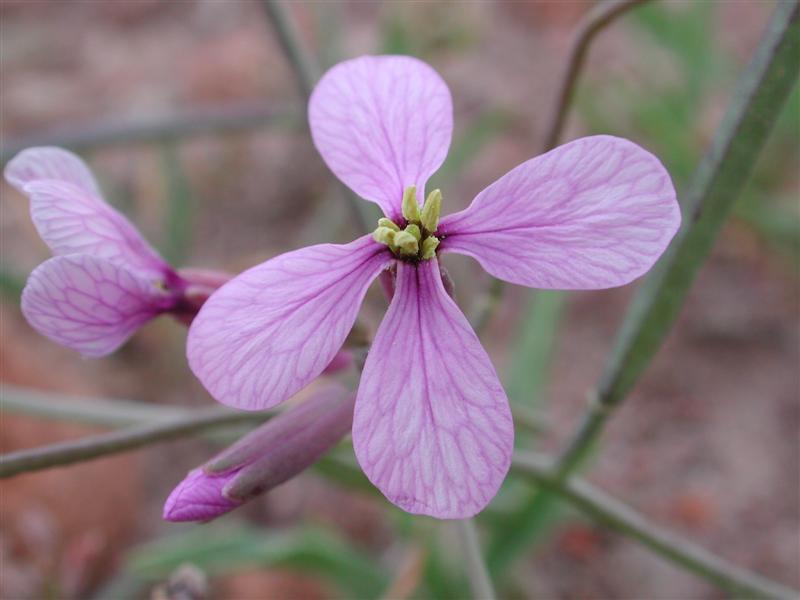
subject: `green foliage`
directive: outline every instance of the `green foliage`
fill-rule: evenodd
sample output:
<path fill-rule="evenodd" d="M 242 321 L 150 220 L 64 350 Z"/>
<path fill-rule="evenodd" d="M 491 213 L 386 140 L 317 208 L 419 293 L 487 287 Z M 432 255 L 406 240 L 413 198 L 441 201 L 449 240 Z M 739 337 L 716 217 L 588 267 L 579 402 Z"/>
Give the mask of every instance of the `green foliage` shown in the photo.
<path fill-rule="evenodd" d="M 167 196 L 166 200 L 167 210 L 161 247 L 164 258 L 173 265 L 179 265 L 184 262 L 191 242 L 193 227 L 193 208 L 191 198 L 192 194 L 190 184 L 181 163 L 177 147 L 173 142 L 167 141 L 162 144 L 162 166 L 166 187 Z"/>
<path fill-rule="evenodd" d="M 127 570 L 135 577 L 148 580 L 163 579 L 184 563 L 191 563 L 211 574 L 230 573 L 250 567 L 285 567 L 313 573 L 332 581 L 346 596 L 360 598 L 377 598 L 389 582 L 388 576 L 382 565 L 355 549 L 341 538 L 332 533 L 316 527 L 302 527 L 283 532 L 241 525 L 232 526 L 216 525 L 212 526 L 193 526 L 185 533 L 172 535 L 140 546 L 132 552 L 127 562 Z"/>

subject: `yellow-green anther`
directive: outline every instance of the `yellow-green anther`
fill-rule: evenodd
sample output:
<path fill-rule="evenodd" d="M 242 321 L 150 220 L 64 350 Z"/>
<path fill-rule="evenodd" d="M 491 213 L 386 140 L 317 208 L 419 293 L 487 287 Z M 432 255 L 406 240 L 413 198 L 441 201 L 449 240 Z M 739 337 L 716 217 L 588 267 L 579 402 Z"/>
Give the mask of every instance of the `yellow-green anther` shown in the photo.
<path fill-rule="evenodd" d="M 406 226 L 405 231 L 411 234 L 418 242 L 422 239 L 422 234 L 420 228 L 415 224 L 410 224 Z"/>
<path fill-rule="evenodd" d="M 419 243 L 416 237 L 407 231 L 399 231 L 394 236 L 393 247 L 397 248 L 401 254 L 408 256 L 412 256 L 417 254 L 419 249 Z"/>
<path fill-rule="evenodd" d="M 383 218 L 378 219 L 378 227 L 385 227 L 390 229 L 394 231 L 398 231 L 400 230 L 399 226 L 395 224 L 392 220 L 385 217 L 381 217 Z"/>
<path fill-rule="evenodd" d="M 430 236 L 422 242 L 422 259 L 427 260 L 432 258 L 435 256 L 435 252 L 440 242 L 439 239 L 434 236 Z"/>
<path fill-rule="evenodd" d="M 429 193 L 421 212 L 421 223 L 428 232 L 435 232 L 438 226 L 441 209 L 442 195 L 440 189 L 436 189 Z"/>
<path fill-rule="evenodd" d="M 410 186 L 403 192 L 402 207 L 402 213 L 405 219 L 409 222 L 420 222 L 420 213 L 416 195 L 416 186 Z"/>
<path fill-rule="evenodd" d="M 388 246 L 392 246 L 394 242 L 396 231 L 388 227 L 383 226 L 379 226 L 373 233 L 373 239 L 377 242 Z"/>

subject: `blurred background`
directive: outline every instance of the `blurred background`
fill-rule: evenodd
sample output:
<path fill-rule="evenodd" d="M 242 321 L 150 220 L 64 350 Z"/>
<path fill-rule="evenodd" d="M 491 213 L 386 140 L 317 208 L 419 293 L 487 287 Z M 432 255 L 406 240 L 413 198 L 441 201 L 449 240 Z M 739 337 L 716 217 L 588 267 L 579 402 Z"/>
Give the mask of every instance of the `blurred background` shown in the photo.
<path fill-rule="evenodd" d="M 110 202 L 126 213 L 173 264 L 239 271 L 284 251 L 323 241 L 348 241 L 361 233 L 311 142 L 296 81 L 259 2 L 245 1 L 3 2 L 0 6 L 0 94 L 3 164 L 24 144 L 67 143 L 88 159 Z M 796 587 L 800 584 L 800 457 L 799 170 L 800 97 L 796 88 L 664 348 L 609 427 L 586 477 L 655 520 L 729 560 Z M 455 530 L 448 523 L 405 515 L 368 487 L 325 468 L 314 469 L 211 525 L 176 525 L 161 521 L 162 501 L 187 472 L 220 448 L 212 438 L 173 442 L 110 458 L 2 481 L 0 598 L 144 598 L 181 565 L 190 562 L 208 576 L 211 597 L 304 599 L 388 597 L 461 598 L 469 594 Z M 431 185 L 443 188 L 445 213 L 462 208 L 486 185 L 539 151 L 556 86 L 576 25 L 593 4 L 581 2 L 288 2 L 288 14 L 320 66 L 365 53 L 407 53 L 428 61 L 448 81 L 455 103 L 455 133 L 449 158 Z M 647 2 L 601 33 L 591 52 L 562 141 L 597 132 L 629 137 L 661 157 L 681 193 L 719 123 L 737 79 L 763 32 L 775 4 L 765 1 L 717 1 Z M 0 374 L 1 382 L 53 392 L 191 407 L 212 406 L 213 400 L 191 376 L 184 358 L 185 328 L 167 318 L 157 319 L 108 359 L 86 360 L 36 334 L 21 317 L 18 298 L 26 276 L 50 254 L 30 223 L 26 201 L 3 181 L 0 228 Z M 548 506 L 532 515 L 518 513 L 534 488 L 512 476 L 479 522 L 503 598 L 721 598 L 723 593 L 564 506 Z M 620 289 L 564 295 L 508 287 L 483 339 L 513 400 L 536 412 L 546 429 L 519 442 L 554 453 L 577 423 L 637 284 Z M 0 440 L 3 452 L 86 435 L 98 429 L 3 413 Z M 481 301 L 490 279 L 468 258 L 446 256 L 460 305 L 467 314 Z M 361 314 L 375 328 L 386 304 L 375 286 Z M 531 534 L 521 546 L 507 543 L 506 533 L 525 526 Z"/>

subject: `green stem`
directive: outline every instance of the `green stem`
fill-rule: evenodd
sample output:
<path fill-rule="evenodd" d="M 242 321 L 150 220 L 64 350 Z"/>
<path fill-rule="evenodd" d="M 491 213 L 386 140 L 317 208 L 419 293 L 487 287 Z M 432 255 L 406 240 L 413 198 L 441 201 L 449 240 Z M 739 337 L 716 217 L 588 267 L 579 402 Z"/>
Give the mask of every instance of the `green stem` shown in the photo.
<path fill-rule="evenodd" d="M 545 122 L 549 123 L 549 128 L 543 138 L 542 152 L 548 151 L 556 146 L 563 131 L 568 111 L 571 106 L 575 88 L 591 44 L 598 33 L 620 16 L 629 10 L 648 0 L 616 0 L 597 4 L 580 24 L 573 38 L 570 53 L 560 80 L 551 112 L 550 118 Z"/>
<path fill-rule="evenodd" d="M 474 519 L 464 519 L 457 522 L 463 545 L 466 562 L 466 572 L 475 600 L 494 600 L 496 596 L 482 553 Z"/>
<path fill-rule="evenodd" d="M 640 543 L 662 557 L 690 571 L 735 595 L 749 598 L 782 599 L 790 600 L 798 597 L 798 592 L 780 584 L 736 566 L 689 541 L 650 523 L 647 518 L 589 483 L 576 478 L 563 479 L 552 461 L 536 453 L 519 451 L 514 456 L 512 468 L 518 472 L 532 477 L 536 483 L 558 495 L 595 520 Z"/>
<path fill-rule="evenodd" d="M 61 466 L 84 461 L 141 447 L 159 442 L 200 433 L 210 429 L 235 424 L 260 422 L 269 417 L 269 413 L 257 413 L 233 412 L 226 409 L 211 408 L 195 412 L 194 416 L 174 418 L 164 422 L 134 426 L 122 430 L 39 447 L 5 454 L 0 457 L 0 479 L 57 466 Z"/>

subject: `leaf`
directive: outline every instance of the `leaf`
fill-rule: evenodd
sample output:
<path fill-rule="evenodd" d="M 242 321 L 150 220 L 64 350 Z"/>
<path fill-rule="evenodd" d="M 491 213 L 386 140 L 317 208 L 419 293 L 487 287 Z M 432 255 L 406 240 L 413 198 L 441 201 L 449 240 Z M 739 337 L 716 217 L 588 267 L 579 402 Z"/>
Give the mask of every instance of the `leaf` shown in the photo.
<path fill-rule="evenodd" d="M 317 528 L 306 527 L 280 532 L 241 525 L 227 526 L 220 524 L 212 525 L 194 525 L 185 533 L 172 535 L 134 548 L 128 559 L 127 567 L 132 576 L 151 580 L 163 578 L 184 563 L 189 562 L 212 574 L 228 573 L 254 566 L 276 566 L 294 568 L 324 576 L 334 582 L 349 596 L 361 598 L 377 597 L 388 583 L 388 575 L 380 564 L 357 551 L 340 537 Z"/>

